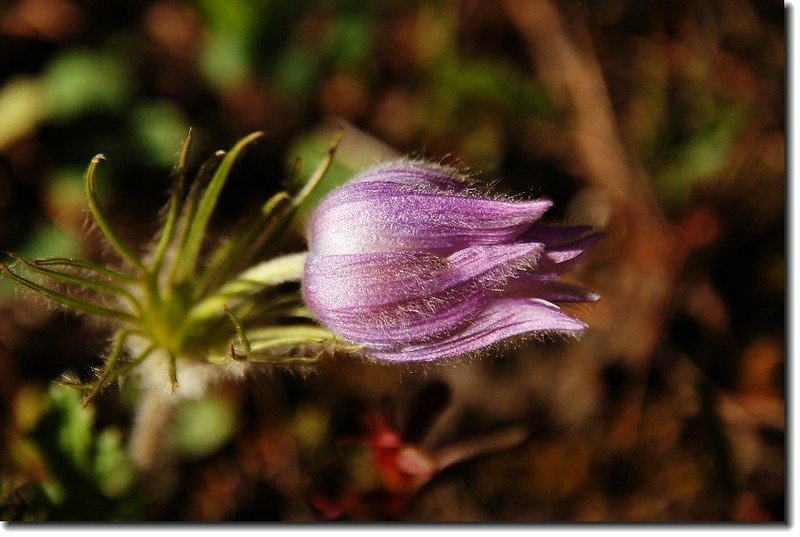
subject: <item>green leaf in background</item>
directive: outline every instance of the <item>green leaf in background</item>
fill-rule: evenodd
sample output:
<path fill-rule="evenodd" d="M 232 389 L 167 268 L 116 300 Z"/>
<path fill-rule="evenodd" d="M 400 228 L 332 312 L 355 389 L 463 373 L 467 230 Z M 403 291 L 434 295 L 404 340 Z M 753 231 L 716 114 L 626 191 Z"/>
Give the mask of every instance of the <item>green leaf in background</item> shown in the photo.
<path fill-rule="evenodd" d="M 729 161 L 729 156 L 748 119 L 747 111 L 740 107 L 730 105 L 719 107 L 701 128 L 686 142 L 675 149 L 664 168 L 657 174 L 655 185 L 662 199 L 670 203 L 680 202 L 688 196 L 695 185 L 712 178 L 721 171 Z"/>
<path fill-rule="evenodd" d="M 0 88 L 0 151 L 15 141 L 28 135 L 33 131 L 37 124 L 48 116 L 49 112 L 45 94 L 40 83 L 35 79 L 24 77 L 18 77 L 12 79 Z"/>
<path fill-rule="evenodd" d="M 279 57 L 274 68 L 274 81 L 287 95 L 299 101 L 305 100 L 311 93 L 320 74 L 321 59 L 316 54 L 302 47 L 292 47 Z"/>
<path fill-rule="evenodd" d="M 39 453 L 48 473 L 42 482 L 27 486 L 26 500 L 31 510 L 50 520 L 68 521 L 73 520 L 124 520 L 133 517 L 139 502 L 129 493 L 133 482 L 133 466 L 122 444 L 120 433 L 113 429 L 94 431 L 95 409 L 81 407 L 81 394 L 76 390 L 54 383 L 45 397 L 48 407 L 28 438 Z"/>
<path fill-rule="evenodd" d="M 125 105 L 132 90 L 133 82 L 129 72 L 121 58 L 107 53 L 98 53 L 83 51 L 69 51 L 56 57 L 43 73 L 41 80 L 49 109 L 55 118 L 67 120 L 91 110 L 100 110 L 117 111 Z"/>
<path fill-rule="evenodd" d="M 19 249 L 19 253 L 28 258 L 55 257 L 73 257 L 81 252 L 82 242 L 79 237 L 72 235 L 56 224 L 49 222 L 41 222 L 36 226 L 25 245 Z M 0 302 L 14 296 L 15 291 L 15 285 L 5 278 L 0 280 Z"/>
<path fill-rule="evenodd" d="M 243 38 L 234 34 L 216 33 L 210 36 L 202 57 L 202 65 L 203 71 L 209 81 L 219 88 L 241 81 L 249 73 L 250 59 L 249 47 Z"/>
<path fill-rule="evenodd" d="M 331 51 L 334 61 L 343 66 L 351 68 L 363 68 L 374 54 L 371 45 L 372 41 L 371 28 L 362 10 L 347 16 L 340 17 L 333 26 L 331 38 Z"/>
<path fill-rule="evenodd" d="M 58 419 L 57 440 L 60 451 L 69 458 L 74 468 L 83 472 L 87 472 L 91 470 L 90 455 L 90 450 L 92 442 L 92 426 L 94 419 L 94 409 L 90 407 L 86 409 L 81 408 L 81 396 L 79 391 L 65 388 L 54 384 L 49 393 L 52 403 L 52 408 Z"/>
<path fill-rule="evenodd" d="M 94 467 L 94 472 L 98 480 L 99 485 L 104 494 L 112 498 L 120 497 L 127 493 L 133 484 L 135 473 L 134 465 L 128 456 L 123 445 L 122 436 L 118 430 L 112 429 L 105 429 L 96 438 L 96 455 Z"/>
<path fill-rule="evenodd" d="M 45 185 L 46 190 L 45 195 L 45 199 L 48 207 L 54 212 L 58 213 L 66 211 L 84 213 L 86 206 L 86 201 L 83 180 L 84 169 L 80 168 L 63 167 L 56 172 L 49 184 Z"/>
<path fill-rule="evenodd" d="M 176 454 L 196 458 L 201 458 L 214 452 L 220 448 L 230 439 L 234 432 L 237 419 L 235 408 L 231 403 L 220 397 L 212 395 L 204 398 L 184 402 L 177 410 L 169 432 L 170 438 L 170 443 Z"/>
<path fill-rule="evenodd" d="M 70 257 L 80 252 L 81 246 L 81 242 L 80 238 L 69 234 L 59 227 L 55 225 L 49 225 L 42 224 L 37 226 L 31 241 L 19 252 L 24 256 L 32 258 L 47 257 Z"/>
<path fill-rule="evenodd" d="M 186 134 L 188 121 L 177 108 L 166 103 L 161 102 L 137 106 L 130 115 L 134 134 L 143 149 L 142 159 L 154 166 L 161 167 L 169 167 L 174 163 L 176 149 Z"/>
<path fill-rule="evenodd" d="M 33 132 L 38 125 L 51 119 L 62 121 L 73 120 L 86 113 L 98 110 L 116 112 L 123 108 L 133 91 L 133 81 L 129 70 L 121 59 L 111 53 L 72 50 L 57 55 L 38 78 L 19 77 L 12 79 L 0 89 L 0 149 Z"/>
<path fill-rule="evenodd" d="M 507 112 L 512 112 L 517 120 L 522 116 L 543 116 L 551 109 L 544 89 L 518 71 L 490 59 L 472 58 L 461 59 L 451 58 L 439 65 L 435 73 L 435 83 L 439 90 L 454 99 L 458 106 L 480 103 L 500 108 Z"/>
<path fill-rule="evenodd" d="M 208 25 L 208 33 L 201 58 L 202 69 L 209 81 L 219 88 L 235 84 L 245 78 L 251 70 L 253 62 L 253 52 L 252 48 L 262 9 L 258 5 L 242 0 L 203 0 L 198 3 Z"/>
<path fill-rule="evenodd" d="M 302 225 L 308 218 L 314 207 L 334 189 L 351 179 L 356 173 L 369 166 L 384 160 L 396 158 L 400 155 L 392 148 L 351 126 L 346 126 L 343 132 L 342 138 L 330 167 L 321 181 L 299 207 L 295 222 Z M 300 185 L 306 184 L 314 170 L 314 165 L 328 150 L 337 130 L 332 126 L 326 126 L 298 138 L 286 153 L 291 159 L 300 158 L 304 164 L 297 181 Z"/>
<path fill-rule="evenodd" d="M 315 447 L 321 444 L 324 440 L 329 431 L 330 423 L 330 412 L 324 407 L 307 404 L 299 406 L 294 416 L 294 429 L 299 443 L 308 447 Z"/>

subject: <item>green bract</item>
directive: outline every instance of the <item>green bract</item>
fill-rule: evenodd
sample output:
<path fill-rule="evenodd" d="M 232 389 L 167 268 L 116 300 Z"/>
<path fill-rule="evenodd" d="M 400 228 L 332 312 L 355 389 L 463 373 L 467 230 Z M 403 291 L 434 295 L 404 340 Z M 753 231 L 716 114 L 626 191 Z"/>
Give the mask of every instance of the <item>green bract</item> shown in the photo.
<path fill-rule="evenodd" d="M 85 174 L 85 187 L 89 209 L 106 239 L 124 261 L 124 267 L 107 267 L 82 259 L 53 258 L 29 260 L 13 253 L 14 264 L 0 263 L 1 275 L 67 308 L 107 319 L 115 328 L 113 343 L 102 370 L 89 384 L 65 377 L 61 382 L 86 390 L 83 405 L 88 404 L 104 387 L 146 362 L 163 361 L 172 391 L 178 387 L 179 364 L 203 364 L 241 371 L 242 365 L 258 361 L 276 364 L 309 364 L 338 345 L 333 333 L 314 324 L 295 287 L 280 285 L 300 281 L 307 252 L 271 257 L 300 205 L 322 179 L 332 160 L 340 136 L 335 138 L 323 160 L 302 188 L 278 192 L 263 204 L 261 211 L 207 257 L 200 256 L 210 221 L 221 192 L 240 153 L 264 134 L 255 132 L 242 139 L 228 152 L 219 151 L 204 163 L 186 192 L 186 164 L 192 141 L 191 131 L 183 144 L 173 175 L 173 188 L 162 229 L 154 246 L 144 255 L 139 255 L 117 235 L 102 212 L 96 194 L 97 169 L 105 156 L 94 156 Z"/>

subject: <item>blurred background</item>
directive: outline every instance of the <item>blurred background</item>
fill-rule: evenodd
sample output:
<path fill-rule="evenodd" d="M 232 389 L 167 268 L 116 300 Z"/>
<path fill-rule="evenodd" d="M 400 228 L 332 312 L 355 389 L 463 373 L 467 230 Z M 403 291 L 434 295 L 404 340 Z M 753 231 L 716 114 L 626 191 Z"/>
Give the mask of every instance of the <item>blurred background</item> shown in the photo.
<path fill-rule="evenodd" d="M 157 230 L 157 213 L 166 201 L 170 168 L 190 125 L 196 134 L 191 166 L 256 129 L 268 133 L 238 164 L 223 197 L 215 232 L 222 237 L 286 180 L 295 156 L 313 169 L 337 127 L 345 129 L 343 143 L 324 187 L 331 188 L 376 159 L 408 154 L 464 165 L 498 192 L 554 198 L 547 222 L 590 223 L 608 233 L 594 257 L 569 278 L 602 294 L 601 302 L 572 311 L 593 327 L 581 341 L 545 339 L 489 353 L 485 358 L 417 368 L 380 365 L 345 356 L 328 359 L 310 371 L 275 370 L 244 382 L 222 385 L 207 397 L 180 407 L 164 432 L 169 447 L 157 472 L 138 472 L 128 453 L 136 390 L 108 390 L 89 411 L 79 409 L 79 394 L 50 383 L 65 370 L 85 372 L 99 365 L 110 334 L 101 327 L 52 308 L 0 280 L 0 520 L 233 520 L 772 521 L 785 519 L 784 385 L 785 317 L 785 34 L 783 2 L 769 0 L 584 1 L 522 0 L 487 1 L 219 0 L 180 1 L 21 0 L 0 2 L 0 249 L 32 256 L 82 256 L 113 262 L 88 224 L 81 175 L 92 156 L 102 151 L 101 194 L 118 230 L 133 243 L 144 245 Z M 303 249 L 302 220 L 284 250 Z"/>

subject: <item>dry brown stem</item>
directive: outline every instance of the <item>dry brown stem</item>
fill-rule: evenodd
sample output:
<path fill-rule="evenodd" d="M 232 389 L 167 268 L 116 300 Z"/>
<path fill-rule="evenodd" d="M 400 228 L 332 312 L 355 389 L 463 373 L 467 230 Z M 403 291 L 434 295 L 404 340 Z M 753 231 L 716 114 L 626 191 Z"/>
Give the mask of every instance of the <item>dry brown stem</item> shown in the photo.
<path fill-rule="evenodd" d="M 585 179 L 608 204 L 611 216 L 607 229 L 607 263 L 597 271 L 598 283 L 605 300 L 598 308 L 602 330 L 595 331 L 593 344 L 582 346 L 600 355 L 584 357 L 604 363 L 619 360 L 630 368 L 632 379 L 627 401 L 619 413 L 612 443 L 623 450 L 635 442 L 647 374 L 667 316 L 672 294 L 685 258 L 677 245 L 675 235 L 656 202 L 644 172 L 631 161 L 623 143 L 600 66 L 588 38 L 579 43 L 575 36 L 589 36 L 582 17 L 571 17 L 569 30 L 558 8 L 550 0 L 504 0 L 508 17 L 527 45 L 531 61 L 555 102 L 560 106 L 575 158 Z"/>

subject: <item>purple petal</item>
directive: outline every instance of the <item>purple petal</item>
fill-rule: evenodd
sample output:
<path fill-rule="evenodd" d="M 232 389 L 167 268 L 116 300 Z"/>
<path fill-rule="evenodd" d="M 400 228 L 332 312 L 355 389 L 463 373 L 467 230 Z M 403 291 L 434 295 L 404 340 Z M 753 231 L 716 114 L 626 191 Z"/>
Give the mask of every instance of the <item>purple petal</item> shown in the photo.
<path fill-rule="evenodd" d="M 600 240 L 604 237 L 604 233 L 595 233 L 584 238 L 566 245 L 547 249 L 541 259 L 537 270 L 542 273 L 547 272 L 553 272 L 557 274 L 562 274 L 576 267 L 585 261 L 589 257 Z"/>
<path fill-rule="evenodd" d="M 473 191 L 466 178 L 456 168 L 420 161 L 403 159 L 372 167 L 357 175 L 351 182 L 386 183 L 393 183 L 414 191 L 421 192 L 425 191 L 464 195 Z"/>
<path fill-rule="evenodd" d="M 502 295 L 504 297 L 514 297 L 518 298 L 535 297 L 551 302 L 559 303 L 592 302 L 599 300 L 600 296 L 577 286 L 559 282 L 553 280 L 557 275 L 547 274 L 543 275 L 526 273 L 510 281 Z"/>
<path fill-rule="evenodd" d="M 456 169 L 417 161 L 402 160 L 371 168 L 328 196 L 316 209 L 309 228 L 309 255 L 305 270 L 303 295 L 310 310 L 331 329 L 360 344 L 374 356 L 391 361 L 425 361 L 467 354 L 517 334 L 546 331 L 579 332 L 587 327 L 561 310 L 551 302 L 584 302 L 597 300 L 597 295 L 558 281 L 560 275 L 585 260 L 602 235 L 592 233 L 588 226 L 549 227 L 537 223 L 551 205 L 550 200 L 516 201 L 487 198 Z"/>
<path fill-rule="evenodd" d="M 490 297 L 501 292 L 509 280 L 534 265 L 544 248 L 539 244 L 510 244 L 470 247 L 445 258 L 428 253 L 410 252 L 337 255 L 321 255 L 311 252 L 306 263 L 303 292 L 308 307 L 327 325 L 351 340 L 374 345 L 385 345 L 425 340 L 455 328 L 477 314 Z"/>
<path fill-rule="evenodd" d="M 593 230 L 592 226 L 576 226 L 558 227 L 536 224 L 522 234 L 518 240 L 526 242 L 536 242 L 543 243 L 549 248 L 553 248 L 575 242 L 577 240 Z"/>
<path fill-rule="evenodd" d="M 389 349 L 373 349 L 367 348 L 367 352 L 378 359 L 397 362 L 414 362 L 431 361 L 463 355 L 471 353 L 517 335 L 539 332 L 581 332 L 587 328 L 586 324 L 564 313 L 555 305 L 543 300 L 535 299 L 500 299 L 492 302 L 478 315 L 460 330 L 440 339 L 416 345 L 396 346 Z"/>
<path fill-rule="evenodd" d="M 549 200 L 507 201 L 437 192 L 418 191 L 400 183 L 364 180 L 351 183 L 335 191 L 320 204 L 311 222 L 309 243 L 311 251 L 323 254 L 340 254 L 391 251 L 421 251 L 448 253 L 471 246 L 497 244 L 513 241 L 543 215 L 553 203 Z"/>

